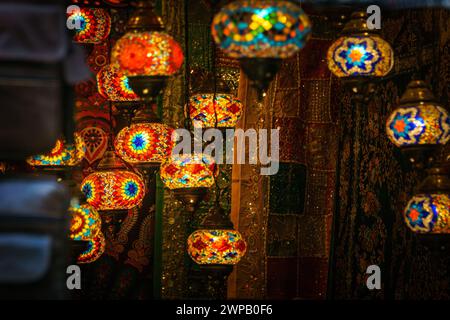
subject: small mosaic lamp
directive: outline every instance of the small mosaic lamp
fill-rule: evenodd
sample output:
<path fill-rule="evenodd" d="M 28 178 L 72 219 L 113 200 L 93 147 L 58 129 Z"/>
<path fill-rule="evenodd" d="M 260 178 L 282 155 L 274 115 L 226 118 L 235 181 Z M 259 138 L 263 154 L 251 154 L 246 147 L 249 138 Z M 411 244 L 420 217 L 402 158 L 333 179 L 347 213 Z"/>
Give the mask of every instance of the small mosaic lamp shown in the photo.
<path fill-rule="evenodd" d="M 117 41 L 112 49 L 111 58 L 112 63 L 118 66 L 129 79 L 131 88 L 142 98 L 149 101 L 153 100 L 161 93 L 165 86 L 168 78 L 178 72 L 182 65 L 184 60 L 184 56 L 181 47 L 171 36 L 164 32 L 164 26 L 160 17 L 154 13 L 154 5 L 153 1 L 138 1 L 136 5 L 136 10 L 128 22 L 127 27 L 128 32 Z"/>
<path fill-rule="evenodd" d="M 422 168 L 429 166 L 434 160 L 440 146 L 444 145 L 450 140 L 450 119 L 449 114 L 446 109 L 439 104 L 425 82 L 420 80 L 413 80 L 408 85 L 407 89 L 401 98 L 399 106 L 392 112 L 387 121 L 386 126 L 386 133 L 391 142 L 401 149 L 415 167 Z"/>
<path fill-rule="evenodd" d="M 327 54 L 327 60 L 330 71 L 336 76 L 346 81 L 346 83 L 353 85 L 353 90 L 357 92 L 359 86 L 356 84 L 366 82 L 366 80 L 380 78 L 385 76 L 392 70 L 394 63 L 394 52 L 391 46 L 377 34 L 376 30 L 369 29 L 367 25 L 367 14 L 364 12 L 356 12 L 352 14 L 350 21 L 344 27 L 342 34 L 330 47 Z"/>
<path fill-rule="evenodd" d="M 74 42 L 85 44 L 97 44 L 106 40 L 109 35 L 111 27 L 111 18 L 106 10 L 99 8 L 89 8 L 83 7 L 78 10 L 72 10 L 68 15 L 68 19 L 71 19 L 76 27 L 74 30 L 75 34 L 73 38 Z"/>
<path fill-rule="evenodd" d="M 77 241 L 86 241 L 90 240 L 94 238 L 98 235 L 101 230 L 101 219 L 99 214 L 94 208 L 87 204 L 81 205 L 77 204 L 73 205 L 69 208 L 69 213 L 71 214 L 70 235 L 70 239 Z"/>
<path fill-rule="evenodd" d="M 196 207 L 203 198 L 207 191 L 214 183 L 217 171 L 217 167 L 213 159 L 205 154 L 189 154 L 173 155 L 162 162 L 160 169 L 160 174 L 162 181 L 166 187 L 173 191 L 175 195 L 186 207 L 189 212 L 195 212 Z"/>
<path fill-rule="evenodd" d="M 408 203 L 404 211 L 404 219 L 408 228 L 414 232 L 424 234 L 450 234 L 450 178 L 449 180 L 450 168 L 448 163 L 441 166 L 436 166 L 428 170 L 428 176 L 419 187 L 417 192 Z"/>
<path fill-rule="evenodd" d="M 77 262 L 81 264 L 85 264 L 92 263 L 98 260 L 103 254 L 105 250 L 106 244 L 105 238 L 103 233 L 101 231 L 97 236 L 89 240 L 88 241 L 87 247 L 84 252 L 82 252 L 78 258 Z"/>
<path fill-rule="evenodd" d="M 259 1 L 247 0 L 233 2 L 223 7 L 213 20 L 212 27 L 212 35 L 217 45 L 230 57 L 239 59 L 243 70 L 250 80 L 252 84 L 260 93 L 266 90 L 280 68 L 281 59 L 292 57 L 304 46 L 309 37 L 311 30 L 311 23 L 308 17 L 298 5 L 288 1 L 263 0 Z"/>
<path fill-rule="evenodd" d="M 104 156 L 97 167 L 97 171 L 87 176 L 83 181 L 81 185 L 81 190 L 84 194 L 88 203 L 96 209 L 100 211 L 118 211 L 131 209 L 141 204 L 145 195 L 145 187 L 141 176 L 128 170 L 124 162 L 116 154 L 112 149 L 106 151 Z"/>

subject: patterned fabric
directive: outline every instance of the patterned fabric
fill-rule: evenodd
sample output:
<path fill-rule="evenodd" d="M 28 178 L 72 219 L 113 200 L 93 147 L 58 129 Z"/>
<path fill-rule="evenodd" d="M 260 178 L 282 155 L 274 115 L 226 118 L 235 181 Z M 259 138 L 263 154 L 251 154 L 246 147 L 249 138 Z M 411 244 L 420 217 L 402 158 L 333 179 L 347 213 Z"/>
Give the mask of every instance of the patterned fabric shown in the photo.
<path fill-rule="evenodd" d="M 107 11 L 103 9 L 99 8 L 80 8 L 80 11 L 74 11 L 68 15 L 68 18 L 71 19 L 80 25 L 80 29 L 75 29 L 74 41 L 78 43 L 89 43 L 94 44 L 99 43 L 105 40 L 108 36 L 110 32 L 111 24 L 111 19 Z"/>
<path fill-rule="evenodd" d="M 37 155 L 30 157 L 27 161 L 28 164 L 35 167 L 72 167 L 78 165 L 82 160 L 85 155 L 86 151 L 86 146 L 84 141 L 78 133 L 75 133 L 74 138 L 76 144 L 67 144 L 64 139 L 58 139 L 54 147 L 49 154 L 41 155 Z"/>
<path fill-rule="evenodd" d="M 137 123 L 123 129 L 119 132 L 114 143 L 117 154 L 124 160 L 130 163 L 136 164 L 143 163 L 159 163 L 171 156 L 173 144 L 172 135 L 174 130 L 168 127 L 167 125 L 158 123 Z"/>
<path fill-rule="evenodd" d="M 172 37 L 165 33 L 157 32 L 143 32 L 139 33 L 127 33 L 116 42 L 111 54 L 111 60 L 113 64 L 117 64 L 122 71 L 128 76 L 142 75 L 153 76 L 169 76 L 174 74 L 181 68 L 184 59 L 183 52 L 180 46 Z"/>
<path fill-rule="evenodd" d="M 198 264 L 206 265 L 207 264 L 232 265 L 237 264 L 241 258 L 245 255 L 247 245 L 239 232 L 231 230 L 197 230 L 189 236 L 187 240 L 188 252 L 191 258 Z"/>
<path fill-rule="evenodd" d="M 217 123 L 217 127 L 230 128 L 234 128 L 242 113 L 243 106 L 239 99 L 230 94 L 217 94 L 214 100 L 214 94 L 198 94 L 191 97 L 189 105 L 190 115 L 194 127 L 215 128 Z"/>
<path fill-rule="evenodd" d="M 214 17 L 212 29 L 212 34 L 216 42 L 230 57 L 237 58 L 287 58 L 292 56 L 303 47 L 311 30 L 311 24 L 307 16 L 300 7 L 287 1 L 237 1 L 226 6 Z"/>
<path fill-rule="evenodd" d="M 88 205 L 78 205 L 69 207 L 69 212 L 71 215 L 70 238 L 74 240 L 90 240 L 97 236 L 101 229 L 101 219 L 98 213 L 95 209 Z"/>
<path fill-rule="evenodd" d="M 125 210 L 130 209 L 141 204 L 142 201 L 145 194 L 145 186 L 140 176 L 128 171 L 122 171 L 101 171 L 92 173 L 84 179 L 81 185 L 81 189 L 85 196 L 88 203 L 98 210 Z"/>
<path fill-rule="evenodd" d="M 450 197 L 445 194 L 421 194 L 413 197 L 409 202 L 404 212 L 406 225 L 413 231 L 420 233 L 450 233 Z"/>
<path fill-rule="evenodd" d="M 354 36 L 352 37 L 341 37 L 332 44 L 328 51 L 327 59 L 330 70 L 338 77 L 361 76 L 373 76 L 380 77 L 384 76 L 390 72 L 394 64 L 394 53 L 390 45 L 384 40 L 377 36 Z"/>
<path fill-rule="evenodd" d="M 446 144 L 450 138 L 450 118 L 448 112 L 440 106 L 429 104 L 424 105 L 398 108 L 392 113 L 387 121 L 386 128 L 387 134 L 390 140 L 398 147 L 403 146 L 422 144 Z"/>

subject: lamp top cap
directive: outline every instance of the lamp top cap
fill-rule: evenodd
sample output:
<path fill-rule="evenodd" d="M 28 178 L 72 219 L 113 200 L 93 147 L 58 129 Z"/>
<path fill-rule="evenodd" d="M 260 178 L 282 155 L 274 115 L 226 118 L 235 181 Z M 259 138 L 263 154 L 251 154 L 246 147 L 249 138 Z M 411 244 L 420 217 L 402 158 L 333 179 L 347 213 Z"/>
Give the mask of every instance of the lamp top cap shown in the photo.
<path fill-rule="evenodd" d="M 127 167 L 124 162 L 115 152 L 115 151 L 108 149 L 105 153 L 102 159 L 99 163 L 97 169 L 101 171 L 116 170 L 122 170 L 127 169 Z"/>
<path fill-rule="evenodd" d="M 402 96 L 400 100 L 400 105 L 409 104 L 413 103 L 418 104 L 425 102 L 436 102 L 435 96 L 433 94 L 426 83 L 422 80 L 412 80 L 408 85 L 406 90 Z"/>
<path fill-rule="evenodd" d="M 342 35 L 349 35 L 372 34 L 376 34 L 377 30 L 369 29 L 367 23 L 368 16 L 366 12 L 362 11 L 357 11 L 353 13 L 352 14 L 350 18 L 350 19 L 345 25 L 342 31 Z"/>
<path fill-rule="evenodd" d="M 160 16 L 157 15 L 154 11 L 155 3 L 154 5 L 154 0 L 141 0 L 134 3 L 135 10 L 132 15 L 129 19 L 127 23 L 127 30 L 132 31 L 162 31 L 165 29 L 164 24 Z"/>

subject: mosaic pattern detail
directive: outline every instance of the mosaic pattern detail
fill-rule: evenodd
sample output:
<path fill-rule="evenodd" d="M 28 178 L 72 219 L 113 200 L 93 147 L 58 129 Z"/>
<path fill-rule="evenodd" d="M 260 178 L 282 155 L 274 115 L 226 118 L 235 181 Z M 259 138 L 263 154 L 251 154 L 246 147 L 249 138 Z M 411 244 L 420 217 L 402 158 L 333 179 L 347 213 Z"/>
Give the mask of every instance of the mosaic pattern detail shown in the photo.
<path fill-rule="evenodd" d="M 214 17 L 212 27 L 212 34 L 216 43 L 225 51 L 228 56 L 235 58 L 287 58 L 292 56 L 302 48 L 307 40 L 311 31 L 311 22 L 307 16 L 300 7 L 287 1 L 266 1 L 236 1 L 226 6 Z"/>
<path fill-rule="evenodd" d="M 402 107 L 395 110 L 390 116 L 387 121 L 386 127 L 386 131 L 389 138 L 395 145 L 399 147 L 403 146 L 429 144 L 446 144 L 450 138 L 450 117 L 446 110 L 439 106 L 428 104 L 415 107 Z"/>
<path fill-rule="evenodd" d="M 117 170 L 119 171 L 101 171 L 92 173 L 84 179 L 81 185 L 81 189 L 85 196 L 88 203 L 98 210 L 126 210 L 131 209 L 141 204 L 145 194 L 145 187 L 141 177 L 134 173 L 127 171 Z"/>
<path fill-rule="evenodd" d="M 180 155 L 173 155 L 164 161 L 162 162 L 160 170 L 161 179 L 166 187 L 170 189 L 210 187 L 214 184 L 214 179 L 217 172 L 217 167 L 213 159 L 207 155 L 199 154 L 184 154 Z"/>
<path fill-rule="evenodd" d="M 85 252 L 84 252 L 78 257 L 78 261 L 77 262 L 81 264 L 85 264 L 94 262 L 100 258 L 104 252 L 105 251 L 106 243 L 104 235 L 100 232 L 97 237 L 96 237 L 91 240 L 89 240 L 88 247 Z"/>
<path fill-rule="evenodd" d="M 101 219 L 97 211 L 88 205 L 78 205 L 69 207 L 69 212 L 71 215 L 70 234 L 70 238 L 74 240 L 90 240 L 97 236 L 101 229 Z"/>
<path fill-rule="evenodd" d="M 242 113 L 243 106 L 239 99 L 230 94 L 217 94 L 214 100 L 214 94 L 197 94 L 190 98 L 189 108 L 190 112 L 189 113 L 194 126 L 195 127 L 214 128 L 212 127 L 234 128 Z M 216 124 L 216 115 L 217 117 L 217 127 Z"/>
<path fill-rule="evenodd" d="M 124 160 L 132 164 L 145 163 L 160 163 L 171 155 L 173 145 L 172 134 L 175 131 L 167 126 L 167 125 L 159 123 L 137 123 L 125 128 L 120 131 L 115 140 L 115 149 L 118 155 Z"/>
<path fill-rule="evenodd" d="M 404 218 L 407 226 L 413 231 L 419 233 L 450 233 L 450 197 L 446 194 L 421 194 L 413 197 L 409 202 L 404 212 Z"/>
<path fill-rule="evenodd" d="M 144 75 L 149 76 L 170 76 L 177 72 L 181 67 L 183 63 L 184 57 L 181 47 L 172 37 L 165 33 L 157 32 L 142 32 L 138 33 L 128 33 L 118 40 L 112 51 L 111 60 L 113 64 L 117 64 L 122 71 L 128 76 Z"/>
<path fill-rule="evenodd" d="M 121 71 L 116 67 L 111 65 L 107 65 L 101 69 L 97 75 L 97 81 L 98 91 L 101 96 L 111 101 L 119 102 L 122 101 L 138 101 L 139 99 L 138 95 L 132 90 L 129 84 L 129 80 L 127 76 Z"/>
<path fill-rule="evenodd" d="M 247 245 L 239 232 L 232 230 L 197 230 L 189 236 L 187 242 L 188 252 L 193 261 L 202 265 L 210 264 L 223 265 L 234 265 L 238 263 L 241 258 L 245 255 L 246 251 Z"/>
<path fill-rule="evenodd" d="M 79 23 L 80 29 L 74 28 L 75 34 L 73 38 L 74 42 L 80 43 L 93 44 L 97 44 L 102 42 L 106 40 L 109 35 L 111 27 L 111 19 L 108 13 L 104 9 L 98 8 L 80 8 L 80 11 L 74 11 L 68 15 L 68 19 L 72 19 L 75 23 Z"/>
<path fill-rule="evenodd" d="M 74 138 L 75 144 L 67 144 L 64 139 L 58 139 L 54 147 L 49 154 L 41 155 L 36 155 L 31 157 L 27 159 L 27 163 L 32 166 L 37 167 L 72 167 L 80 164 L 86 152 L 86 146 L 83 140 L 79 134 L 75 133 Z"/>
<path fill-rule="evenodd" d="M 329 49 L 327 57 L 328 62 L 328 66 L 332 73 L 338 77 L 367 76 L 383 77 L 389 73 L 393 67 L 394 63 L 394 52 L 390 45 L 384 40 L 377 36 L 353 36 L 349 37 L 341 37 L 334 42 Z"/>

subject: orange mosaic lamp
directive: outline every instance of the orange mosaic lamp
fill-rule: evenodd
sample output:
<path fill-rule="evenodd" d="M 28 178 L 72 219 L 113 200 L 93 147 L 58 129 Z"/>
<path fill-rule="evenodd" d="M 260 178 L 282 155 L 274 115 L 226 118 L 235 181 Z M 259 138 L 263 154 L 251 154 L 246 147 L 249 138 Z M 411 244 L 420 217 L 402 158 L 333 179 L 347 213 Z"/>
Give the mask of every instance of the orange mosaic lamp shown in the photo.
<path fill-rule="evenodd" d="M 62 138 L 57 140 L 55 146 L 48 154 L 38 155 L 33 156 L 27 159 L 27 163 L 32 166 L 36 168 L 44 169 L 49 170 L 55 170 L 78 166 L 80 164 L 86 152 L 86 146 L 81 136 L 77 133 L 75 133 L 74 138 L 74 144 L 65 143 L 67 142 Z"/>
<path fill-rule="evenodd" d="M 131 88 L 129 84 L 129 80 L 127 76 L 116 66 L 110 65 L 106 65 L 98 72 L 97 77 L 97 81 L 98 91 L 100 95 L 109 100 L 115 102 L 120 102 L 139 101 L 140 99 L 137 95 Z"/>
<path fill-rule="evenodd" d="M 221 229 L 211 230 L 198 230 L 192 233 L 188 238 L 187 242 L 188 254 L 195 263 L 202 265 L 236 265 L 246 253 L 247 245 L 239 232 L 234 230 L 219 230 Z"/>
<path fill-rule="evenodd" d="M 81 241 L 79 240 L 85 241 L 90 240 L 94 238 L 98 235 L 101 230 L 101 219 L 99 214 L 92 206 L 85 204 L 83 205 L 74 205 L 69 208 L 69 213 L 71 214 L 70 235 L 71 240 Z"/>
<path fill-rule="evenodd" d="M 100 232 L 97 236 L 92 239 L 88 241 L 88 246 L 86 250 L 82 253 L 80 255 L 78 258 L 77 262 L 81 264 L 85 264 L 92 263 L 98 260 L 103 254 L 105 250 L 106 244 L 105 238 L 102 232 Z"/>
<path fill-rule="evenodd" d="M 97 171 L 87 176 L 83 181 L 81 185 L 81 190 L 84 194 L 88 203 L 96 209 L 100 211 L 107 211 L 128 210 L 140 205 L 145 195 L 145 186 L 141 176 L 135 173 L 128 171 L 126 166 L 120 158 L 112 150 L 108 150 L 99 164 Z"/>
<path fill-rule="evenodd" d="M 165 86 L 168 78 L 178 72 L 182 65 L 184 60 L 184 56 L 181 47 L 171 36 L 164 32 L 164 26 L 160 17 L 155 14 L 153 1 L 139 1 L 135 4 L 136 9 L 132 16 L 129 20 L 127 26 L 128 32 L 117 41 L 114 46 L 111 53 L 111 62 L 116 65 L 129 77 L 131 88 L 142 98 L 148 101 L 152 101 L 161 93 Z"/>
<path fill-rule="evenodd" d="M 75 29 L 75 34 L 73 38 L 74 42 L 86 44 L 97 44 L 106 40 L 109 35 L 111 27 L 111 18 L 106 10 L 99 8 L 89 8 L 83 7 L 78 10 L 74 10 L 68 14 L 68 19 L 71 19 L 77 27 Z"/>

